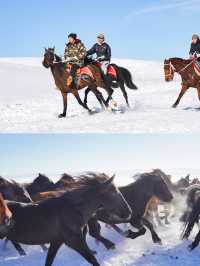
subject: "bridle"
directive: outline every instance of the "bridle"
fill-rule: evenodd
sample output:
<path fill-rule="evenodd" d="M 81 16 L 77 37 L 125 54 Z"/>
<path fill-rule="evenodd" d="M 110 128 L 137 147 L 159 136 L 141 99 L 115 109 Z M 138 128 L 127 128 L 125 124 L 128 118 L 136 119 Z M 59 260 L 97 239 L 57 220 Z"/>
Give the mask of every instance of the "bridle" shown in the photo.
<path fill-rule="evenodd" d="M 181 70 L 178 71 L 174 66 L 170 60 L 169 63 L 165 63 L 164 66 L 169 66 L 170 68 L 170 73 L 164 76 L 172 76 L 173 72 L 175 72 L 179 74 L 184 71 L 197 60 L 196 59 L 195 57 L 193 60 L 192 58 L 192 61 L 181 69 Z"/>

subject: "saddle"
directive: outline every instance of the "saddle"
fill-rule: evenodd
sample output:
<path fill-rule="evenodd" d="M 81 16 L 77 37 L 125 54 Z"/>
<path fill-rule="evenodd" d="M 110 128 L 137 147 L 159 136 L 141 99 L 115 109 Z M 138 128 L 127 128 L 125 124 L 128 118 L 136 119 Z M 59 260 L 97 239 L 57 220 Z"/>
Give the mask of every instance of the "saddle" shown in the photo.
<path fill-rule="evenodd" d="M 117 79 L 117 73 L 113 65 L 111 64 L 110 63 L 107 69 L 107 74 L 110 75 L 116 79 Z M 101 63 L 100 62 L 96 62 L 96 66 L 97 64 L 100 68 L 101 67 Z"/>
<path fill-rule="evenodd" d="M 88 66 L 85 66 L 78 68 L 76 72 L 76 75 L 79 80 L 84 79 L 82 80 L 86 80 L 86 78 L 89 77 L 93 79 L 94 79 L 94 78 L 93 74 L 91 70 Z M 67 79 L 67 86 L 69 87 L 72 83 L 73 80 L 72 75 L 69 75 L 71 72 L 72 66 L 71 64 L 67 64 L 66 68 L 66 72 L 68 73 L 69 77 Z M 85 77 L 86 75 L 87 77 Z"/>

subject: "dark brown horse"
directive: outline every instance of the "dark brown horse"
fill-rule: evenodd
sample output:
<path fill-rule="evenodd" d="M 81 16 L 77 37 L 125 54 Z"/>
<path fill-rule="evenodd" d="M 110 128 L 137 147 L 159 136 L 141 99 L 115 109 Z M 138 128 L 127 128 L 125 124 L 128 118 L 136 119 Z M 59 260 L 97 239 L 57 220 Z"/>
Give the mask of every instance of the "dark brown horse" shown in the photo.
<path fill-rule="evenodd" d="M 130 230 L 124 232 L 113 223 L 111 218 L 108 212 L 102 209 L 98 211 L 95 217 L 89 221 L 89 229 L 90 235 L 96 239 L 101 242 L 108 248 L 112 247 L 113 243 L 109 240 L 102 237 L 100 233 L 100 225 L 97 220 L 103 221 L 105 223 L 109 224 L 118 232 L 124 236 L 128 238 L 134 239 L 145 234 L 146 230 L 145 226 L 150 230 L 152 237 L 153 243 L 161 243 L 161 240 L 155 231 L 152 223 L 145 218 L 144 216 L 146 213 L 149 203 L 151 203 L 153 198 L 157 197 L 156 198 L 164 202 L 170 202 L 173 198 L 173 197 L 167 185 L 161 176 L 156 174 L 152 172 L 153 173 L 145 173 L 140 176 L 135 182 L 123 187 L 118 188 L 130 206 L 132 210 L 132 216 L 129 222 L 131 225 L 139 230 L 138 232 L 134 232 Z"/>
<path fill-rule="evenodd" d="M 42 192 L 51 191 L 51 190 L 55 190 L 56 188 L 55 184 L 46 176 L 42 174 L 38 173 L 40 174 L 30 183 L 24 184 L 24 186 L 28 192 L 31 197 L 32 198 L 33 198 L 35 194 Z M 21 202 L 23 202 L 22 200 Z"/>
<path fill-rule="evenodd" d="M 187 60 L 175 57 L 175 58 L 166 59 L 164 62 L 164 66 L 165 80 L 168 82 L 173 80 L 174 78 L 174 73 L 177 73 L 181 75 L 182 80 L 182 84 L 181 91 L 177 99 L 173 105 L 172 107 L 176 108 L 184 94 L 190 87 L 195 88 L 197 89 L 198 97 L 200 101 L 200 78 L 196 73 L 194 69 L 194 64 L 196 59 L 189 59 Z"/>
<path fill-rule="evenodd" d="M 22 202 L 26 203 L 30 202 L 30 198 L 27 194 L 23 186 L 23 185 L 20 184 L 12 180 L 8 180 L 2 177 L 0 177 L 0 192 L 4 198 L 4 199 L 14 201 Z"/>
<path fill-rule="evenodd" d="M 1 233 L 0 236 L 2 238 L 6 237 L 11 240 L 30 245 L 34 245 L 50 243 L 45 266 L 51 266 L 58 251 L 62 244 L 64 244 L 72 248 L 85 258 L 91 265 L 99 266 L 99 264 L 88 246 L 86 242 L 86 235 L 85 231 L 88 221 L 100 207 L 104 207 L 110 214 L 110 215 L 114 220 L 124 222 L 129 220 L 132 212 L 130 208 L 120 192 L 113 184 L 113 177 L 110 178 L 104 174 L 98 174 L 90 173 L 90 174 L 79 177 L 79 186 L 67 192 L 63 195 L 61 197 L 49 199 L 37 204 L 23 204 L 12 202 L 8 202 L 8 207 L 11 211 L 14 224 L 13 228 L 6 233 Z"/>
<path fill-rule="evenodd" d="M 69 93 L 72 93 L 75 97 L 80 105 L 91 113 L 93 112 L 88 108 L 87 104 L 82 101 L 79 94 L 78 90 L 80 90 L 89 87 L 91 91 L 95 94 L 97 99 L 103 108 L 108 105 L 104 99 L 101 93 L 96 87 L 106 88 L 108 92 L 109 91 L 102 79 L 102 75 L 100 70 L 97 66 L 93 65 L 88 65 L 89 70 L 92 74 L 92 77 L 88 75 L 84 75 L 79 78 L 77 82 L 77 86 L 74 86 L 74 82 L 70 84 L 72 85 L 68 85 L 67 79 L 72 75 L 66 70 L 66 63 L 63 63 L 61 58 L 55 54 L 55 48 L 45 49 L 43 64 L 44 68 L 50 68 L 54 78 L 56 86 L 60 91 L 62 95 L 63 99 L 63 113 L 59 115 L 59 118 L 65 117 L 67 110 L 67 97 Z"/>
<path fill-rule="evenodd" d="M 111 64 L 110 67 L 111 65 L 114 69 L 116 73 L 116 77 L 112 74 L 107 73 L 107 78 L 106 83 L 107 81 L 107 87 L 109 87 L 110 88 L 108 92 L 108 97 L 106 101 L 108 104 L 111 99 L 112 99 L 112 95 L 114 91 L 113 89 L 120 88 L 125 99 L 127 106 L 130 107 L 129 101 L 128 99 L 128 95 L 126 91 L 125 84 L 129 89 L 133 90 L 137 90 L 139 88 L 133 83 L 132 76 L 131 72 L 125 68 L 119 66 L 115 64 Z M 92 64 L 97 66 L 100 67 L 100 63 L 86 58 L 85 60 L 85 64 Z M 85 92 L 84 104 L 85 103 L 87 103 L 87 98 L 89 91 L 90 93 L 90 88 L 88 88 Z"/>

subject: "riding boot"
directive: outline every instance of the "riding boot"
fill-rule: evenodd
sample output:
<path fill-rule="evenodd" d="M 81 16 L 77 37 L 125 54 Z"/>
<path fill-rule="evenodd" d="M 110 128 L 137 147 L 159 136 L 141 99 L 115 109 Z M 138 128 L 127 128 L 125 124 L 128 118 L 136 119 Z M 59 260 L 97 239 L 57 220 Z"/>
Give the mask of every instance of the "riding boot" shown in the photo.
<path fill-rule="evenodd" d="M 71 71 L 72 81 L 72 85 L 77 88 L 77 71 L 79 68 L 80 67 L 76 64 L 73 64 L 72 67 Z"/>

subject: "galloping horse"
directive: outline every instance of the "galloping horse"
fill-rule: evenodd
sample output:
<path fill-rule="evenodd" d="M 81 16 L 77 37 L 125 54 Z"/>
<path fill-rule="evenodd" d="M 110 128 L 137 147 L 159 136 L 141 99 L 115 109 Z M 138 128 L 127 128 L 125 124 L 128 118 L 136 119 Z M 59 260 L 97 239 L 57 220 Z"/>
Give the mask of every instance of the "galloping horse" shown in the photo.
<path fill-rule="evenodd" d="M 67 71 L 66 64 L 60 57 L 55 54 L 55 48 L 49 48 L 45 50 L 43 64 L 44 68 L 50 68 L 54 78 L 56 86 L 60 91 L 62 95 L 63 99 L 63 113 L 58 116 L 59 118 L 66 117 L 67 107 L 67 97 L 69 93 L 72 93 L 75 97 L 80 105 L 91 113 L 93 111 L 88 108 L 87 103 L 84 103 L 81 99 L 78 90 L 80 90 L 89 87 L 90 89 L 95 95 L 97 99 L 103 108 L 108 106 L 101 93 L 97 88 L 98 87 L 105 88 L 108 92 L 110 88 L 107 88 L 102 78 L 102 74 L 98 66 L 92 65 L 88 65 L 86 70 L 78 79 L 77 84 L 77 88 L 73 83 L 68 86 L 68 79 L 71 74 Z"/>
<path fill-rule="evenodd" d="M 107 85 L 109 88 L 108 94 L 109 94 L 107 99 L 106 101 L 108 104 L 112 97 L 114 90 L 112 89 L 120 87 L 121 90 L 125 99 L 127 106 L 130 107 L 126 90 L 125 85 L 130 89 L 133 90 L 137 90 L 138 88 L 133 82 L 131 73 L 125 68 L 119 66 L 115 64 L 111 64 L 108 66 L 107 75 Z M 85 64 L 92 64 L 98 66 L 100 69 L 101 63 L 99 62 L 93 61 L 91 58 L 91 60 L 87 58 L 85 60 Z M 85 94 L 84 103 L 87 104 L 87 98 L 89 91 L 90 93 L 90 88 L 88 88 L 85 92 Z"/>
<path fill-rule="evenodd" d="M 200 78 L 197 74 L 195 70 L 195 66 L 194 65 L 197 59 L 189 59 L 187 60 L 175 57 L 175 58 L 166 59 L 164 62 L 165 81 L 169 82 L 173 80 L 174 78 L 174 74 L 175 72 L 181 75 L 182 81 L 182 86 L 181 91 L 175 103 L 174 103 L 172 107 L 176 108 L 184 94 L 190 87 L 195 88 L 197 89 L 198 97 L 200 101 Z"/>
<path fill-rule="evenodd" d="M 91 174 L 81 176 L 77 183 L 77 187 L 59 197 L 45 200 L 37 204 L 23 204 L 15 202 L 9 202 L 8 207 L 11 211 L 14 224 L 11 230 L 0 231 L 0 238 L 6 237 L 10 240 L 30 245 L 34 245 L 50 243 L 50 247 L 47 256 L 45 266 L 51 266 L 58 251 L 62 244 L 64 244 L 72 248 L 85 258 L 91 265 L 96 266 L 100 265 L 97 261 L 94 255 L 88 246 L 86 240 L 86 226 L 89 220 L 96 212 L 100 207 L 104 207 L 110 214 L 112 218 L 122 222 L 129 221 L 132 211 L 120 192 L 113 183 L 114 176 L 111 178 L 104 174 L 99 174 L 89 173 Z"/>

